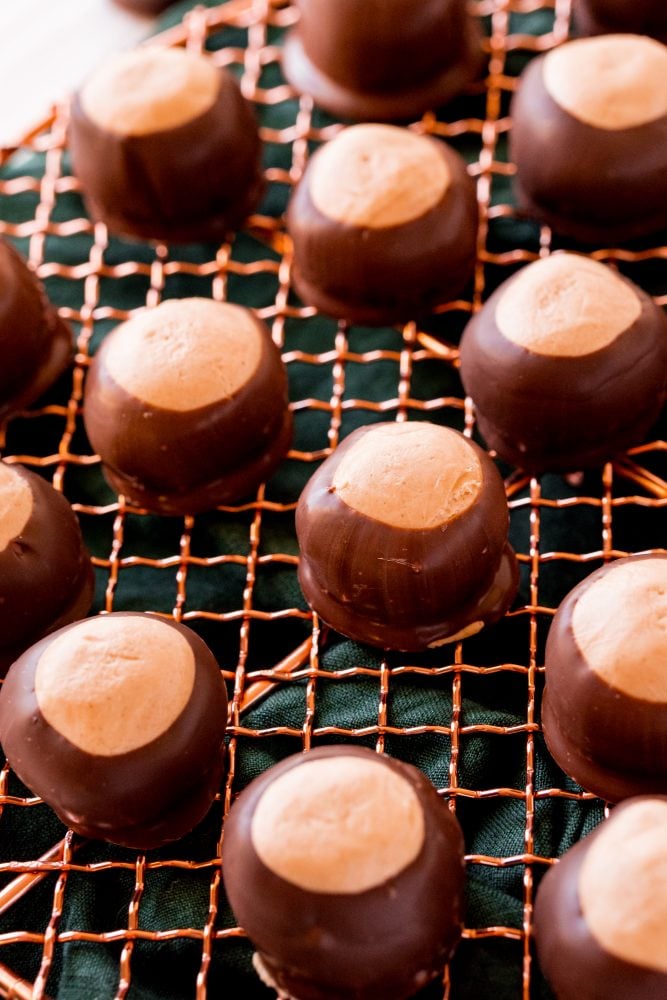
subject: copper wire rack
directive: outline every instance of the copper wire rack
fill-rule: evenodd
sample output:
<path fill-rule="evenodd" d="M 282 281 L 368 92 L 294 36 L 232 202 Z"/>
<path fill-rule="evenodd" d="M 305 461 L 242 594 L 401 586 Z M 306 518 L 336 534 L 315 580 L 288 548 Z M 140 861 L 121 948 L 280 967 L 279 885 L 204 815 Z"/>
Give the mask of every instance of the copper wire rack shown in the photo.
<path fill-rule="evenodd" d="M 96 611 L 151 609 L 201 629 L 218 650 L 231 696 L 228 764 L 207 856 L 188 857 L 181 849 L 90 859 L 72 833 L 14 851 L 11 838 L 2 837 L 3 822 L 20 831 L 21 817 L 46 806 L 15 785 L 7 765 L 0 778 L 0 911 L 6 928 L 0 936 L 0 995 L 21 998 L 56 995 L 58 954 L 67 943 L 115 951 L 114 973 L 95 995 L 121 998 L 134 995 L 137 947 L 150 942 L 156 964 L 183 941 L 194 942 L 200 956 L 187 995 L 210 996 L 211 969 L 244 934 L 222 910 L 221 861 L 222 819 L 231 805 L 244 752 L 272 738 L 283 739 L 291 752 L 334 740 L 364 741 L 382 751 L 429 735 L 449 741 L 449 764 L 439 790 L 454 811 L 514 801 L 516 853 L 469 853 L 470 875 L 481 881 L 490 870 L 507 869 L 522 873 L 521 919 L 510 925 L 491 912 L 486 923 L 467 922 L 462 945 L 472 955 L 489 938 L 502 943 L 517 998 L 539 995 L 532 939 L 534 894 L 539 877 L 556 858 L 540 850 L 539 826 L 544 809 L 562 801 L 575 811 L 603 805 L 567 779 L 545 788 L 536 779 L 542 636 L 557 605 L 572 584 L 606 560 L 664 546 L 664 509 L 667 505 L 666 441 L 650 441 L 586 477 L 532 479 L 507 469 L 506 485 L 523 579 L 520 599 L 503 624 L 522 636 L 522 656 L 507 657 L 502 635 L 475 657 L 470 641 L 442 647 L 437 657 L 375 656 L 359 647 L 344 670 L 323 667 L 329 636 L 303 604 L 273 607 L 261 593 L 268 573 L 296 581 L 297 550 L 293 537 L 294 496 L 272 493 L 271 483 L 245 504 L 220 509 L 203 518 L 155 519 L 100 491 L 101 469 L 82 432 L 81 401 L 86 369 L 100 334 L 132 313 L 118 292 L 130 288 L 134 308 L 155 305 L 165 296 L 199 294 L 246 301 L 270 326 L 288 367 L 317 376 L 318 392 L 292 400 L 298 436 L 288 459 L 303 481 L 352 426 L 373 419 L 440 419 L 474 434 L 474 411 L 457 382 L 457 337 L 463 325 L 494 287 L 518 267 L 560 246 L 548 228 L 518 218 L 509 193 L 513 165 L 507 160 L 508 103 L 526 59 L 565 40 L 570 32 L 570 0 L 478 0 L 471 6 L 485 24 L 489 74 L 474 92 L 439 115 L 430 112 L 409 127 L 447 139 L 464 152 L 477 187 L 481 219 L 476 270 L 469 297 L 442 306 L 428 324 L 378 334 L 329 321 L 324 338 L 308 339 L 314 313 L 290 293 L 291 250 L 281 216 L 285 197 L 300 175 L 311 149 L 332 137 L 341 126 L 316 110 L 308 97 L 297 98 L 279 75 L 281 35 L 297 20 L 294 7 L 280 0 L 232 0 L 215 8 L 196 8 L 152 43 L 211 49 L 214 59 L 238 73 L 244 94 L 256 105 L 265 146 L 277 153 L 265 172 L 278 209 L 250 217 L 243 253 L 237 241 L 196 251 L 159 244 L 126 245 L 120 259 L 104 226 L 61 208 L 79 190 L 66 154 L 67 106 L 60 107 L 18 147 L 3 151 L 0 179 L 0 232 L 18 244 L 77 333 L 75 363 L 62 386 L 46 402 L 10 420 L 1 438 L 5 457 L 41 471 L 71 500 L 87 537 L 93 526 L 101 539 L 92 550 L 98 579 Z M 141 919 L 146 884 L 168 869 L 206 883 L 207 905 L 201 921 L 148 930 Z M 617 266 L 667 305 L 666 245 L 636 248 L 590 247 L 591 256 Z M 73 894 L 103 878 L 123 877 L 114 927 L 63 926 L 63 914 Z M 473 738 L 491 740 L 500 760 L 509 744 L 521 758 L 524 781 L 499 780 L 497 787 L 472 786 L 460 761 Z M 326 684 L 375 684 L 377 716 L 361 727 L 342 719 L 321 723 L 320 706 Z M 447 715 L 414 725 L 393 708 L 393 695 L 406 677 L 438 681 L 448 693 Z M 524 718 L 509 725 L 499 708 L 496 721 L 470 721 L 466 690 L 490 683 L 523 687 Z M 249 712 L 292 684 L 303 692 L 301 717 L 254 728 Z M 231 571 L 239 580 L 237 603 L 194 602 L 194 581 Z M 39 926 L 23 924 L 21 905 L 48 886 L 48 905 Z M 420 371 L 441 365 L 448 395 L 423 397 Z M 150 587 L 138 594 L 128 582 L 139 567 L 173 597 L 155 605 Z M 264 661 L 253 654 L 254 629 L 277 638 L 274 657 Z M 237 547 L 216 551 L 210 524 L 232 524 Z M 373 380 L 379 365 L 393 373 L 393 391 L 378 399 Z M 456 976 L 447 969 L 434 996 L 459 996 Z M 349 393 L 351 369 L 363 374 L 363 395 Z M 73 239 L 83 240 L 88 252 L 76 260 L 66 250 Z M 534 15 L 548 16 L 548 29 L 534 32 Z M 137 525 L 146 528 L 150 544 L 138 543 Z"/>

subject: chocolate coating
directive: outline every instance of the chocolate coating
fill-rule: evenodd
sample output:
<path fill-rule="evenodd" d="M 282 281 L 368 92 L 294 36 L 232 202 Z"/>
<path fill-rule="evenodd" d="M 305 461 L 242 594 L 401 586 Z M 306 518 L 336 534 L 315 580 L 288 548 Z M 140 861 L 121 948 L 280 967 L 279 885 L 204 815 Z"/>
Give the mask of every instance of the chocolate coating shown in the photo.
<path fill-rule="evenodd" d="M 160 13 L 175 2 L 175 0 L 114 0 L 118 5 L 125 8 L 142 14 L 151 15 L 156 15 Z"/>
<path fill-rule="evenodd" d="M 574 23 L 579 34 L 590 35 L 612 32 L 628 32 L 651 36 L 667 44 L 667 7 L 663 0 L 575 0 L 574 11 Z"/>
<path fill-rule="evenodd" d="M 224 825 L 223 871 L 226 890 L 235 915 L 257 948 L 265 968 L 279 987 L 300 1000 L 397 1000 L 411 995 L 437 975 L 455 948 L 461 933 L 464 869 L 462 836 L 458 824 L 426 777 L 414 767 L 384 756 L 379 759 L 409 782 L 422 805 L 425 828 L 422 849 L 413 862 L 387 882 L 357 894 L 332 894 L 307 891 L 278 876 L 261 861 L 252 844 L 251 829 L 253 814 L 264 791 L 276 778 L 295 767 L 307 767 L 309 761 L 333 756 L 374 757 L 373 752 L 364 748 L 331 746 L 288 758 L 262 774 L 238 797 Z"/>
<path fill-rule="evenodd" d="M 177 838 L 189 831 L 206 813 L 218 789 L 222 773 L 223 747 L 227 709 L 227 696 L 216 661 L 205 643 L 189 628 L 161 618 L 166 628 L 176 629 L 192 648 L 195 664 L 195 678 L 189 702 L 172 725 L 156 739 L 129 752 L 108 756 L 91 754 L 81 750 L 47 722 L 40 709 L 35 692 L 35 675 L 40 656 L 57 637 L 82 623 L 74 623 L 33 645 L 10 669 L 0 694 L 0 740 L 12 767 L 24 783 L 49 804 L 63 822 L 82 835 L 140 849 L 148 849 Z M 117 612 L 110 618 L 143 617 L 141 613 Z"/>
<path fill-rule="evenodd" d="M 609 801 L 616 801 L 638 794 L 667 794 L 667 703 L 639 698 L 613 687 L 591 668 L 575 637 L 572 622 L 575 606 L 585 592 L 617 564 L 611 563 L 592 574 L 570 592 L 560 606 L 550 628 L 545 654 L 546 685 L 542 706 L 542 721 L 545 739 L 552 755 L 561 768 L 586 789 Z M 667 555 L 640 555 L 627 558 L 624 562 L 636 562 L 649 559 L 663 559 L 667 568 Z M 627 637 L 628 656 L 632 657 L 633 637 L 630 630 Z"/>
<path fill-rule="evenodd" d="M 300 548 L 299 581 L 307 601 L 323 620 L 345 636 L 377 647 L 416 652 L 442 643 L 476 623 L 491 624 L 504 615 L 515 596 L 518 584 L 518 571 L 515 554 L 507 542 L 509 517 L 502 479 L 488 455 L 470 441 L 482 468 L 482 483 L 478 495 L 463 514 L 447 524 L 423 530 L 394 527 L 358 512 L 341 500 L 331 487 L 336 469 L 347 452 L 378 424 L 359 428 L 346 438 L 310 479 L 299 500 L 296 513 L 296 528 Z"/>
<path fill-rule="evenodd" d="M 12 465 L 12 470 L 28 483 L 32 497 L 32 510 L 23 530 L 0 553 L 0 677 L 4 674 L 13 661 L 42 636 L 86 615 L 93 600 L 94 576 L 90 558 L 83 545 L 79 523 L 67 500 L 39 475 L 18 465 Z"/>
<path fill-rule="evenodd" d="M 0 419 L 19 411 L 37 399 L 66 369 L 72 358 L 73 347 L 70 329 L 59 317 L 55 309 L 48 300 L 42 285 L 28 268 L 24 260 L 8 242 L 0 239 L 0 346 L 3 362 L 0 372 Z"/>
<path fill-rule="evenodd" d="M 581 868 L 588 851 L 607 823 L 613 823 L 616 815 L 639 798 L 618 806 L 612 813 L 611 817 L 591 834 L 567 851 L 558 864 L 547 872 L 538 890 L 535 908 L 535 938 L 540 966 L 559 1000 L 665 1000 L 667 996 L 667 977 L 661 972 L 628 962 L 609 953 L 599 944 L 588 927 L 580 904 L 579 887 Z"/>
<path fill-rule="evenodd" d="M 532 61 L 523 73 L 510 110 L 513 122 L 510 138 L 510 156 L 517 168 L 514 183 L 516 199 L 521 209 L 565 235 L 587 243 L 609 243 L 623 242 L 659 231 L 667 226 L 667 115 L 635 127 L 611 130 L 594 127 L 575 118 L 554 101 L 545 87 L 543 76 L 544 55 Z M 586 156 L 575 155 L 576 150 L 585 150 Z"/>
<path fill-rule="evenodd" d="M 481 73 L 483 62 L 479 29 L 462 0 L 387 0 L 361 5 L 354 0 L 299 0 L 300 20 L 285 40 L 282 64 L 286 78 L 298 91 L 312 95 L 316 103 L 338 117 L 366 121 L 396 121 L 420 116 L 426 110 L 444 103 L 466 90 Z"/>
<path fill-rule="evenodd" d="M 79 94 L 75 96 L 72 105 L 69 138 L 74 171 L 80 181 L 88 210 L 93 219 L 105 222 L 112 231 L 133 237 L 184 242 L 204 240 L 219 241 L 241 224 L 258 203 L 263 186 L 261 167 L 261 147 L 255 118 L 251 107 L 242 96 L 236 81 L 227 71 L 220 69 L 220 85 L 217 97 L 208 110 L 177 127 L 140 135 L 126 135 L 101 127 L 85 113 Z"/>
<path fill-rule="evenodd" d="M 309 188 L 310 178 L 317 169 L 318 155 L 314 154 L 292 195 L 287 212 L 287 227 L 294 246 L 293 286 L 303 300 L 330 315 L 365 325 L 380 325 L 404 322 L 430 312 L 438 304 L 456 297 L 471 278 L 475 261 L 478 211 L 474 185 L 460 156 L 439 140 L 429 138 L 445 161 L 451 177 L 449 186 L 438 203 L 418 217 L 403 224 L 378 228 L 347 224 L 323 214 L 314 203 Z"/>
<path fill-rule="evenodd" d="M 179 412 L 155 406 L 132 395 L 112 378 L 104 360 L 110 348 L 113 332 L 105 340 L 93 360 L 87 377 L 84 400 L 84 421 L 91 443 L 102 459 L 105 475 L 111 486 L 133 504 L 164 514 L 193 513 L 238 500 L 252 492 L 275 471 L 290 447 L 292 435 L 292 415 L 288 407 L 286 374 L 278 351 L 265 324 L 255 321 L 261 337 L 261 357 L 255 373 L 233 396 L 193 409 Z"/>
<path fill-rule="evenodd" d="M 515 276 L 498 288 L 466 326 L 460 347 L 460 372 L 464 387 L 475 403 L 478 426 L 488 446 L 507 462 L 537 474 L 547 471 L 571 471 L 599 465 L 642 440 L 660 414 L 667 392 L 667 317 L 646 293 L 623 277 L 641 302 L 640 317 L 606 347 L 574 357 L 539 354 L 513 342 L 500 331 L 496 318 L 497 306 Z"/>

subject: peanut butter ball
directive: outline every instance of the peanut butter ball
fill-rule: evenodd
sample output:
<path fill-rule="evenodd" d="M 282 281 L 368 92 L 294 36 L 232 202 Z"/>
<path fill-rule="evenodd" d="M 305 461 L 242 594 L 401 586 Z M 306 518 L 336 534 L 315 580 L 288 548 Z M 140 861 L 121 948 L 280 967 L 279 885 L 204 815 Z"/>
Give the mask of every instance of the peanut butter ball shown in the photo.
<path fill-rule="evenodd" d="M 569 41 L 532 61 L 522 75 L 511 108 L 510 158 L 516 163 L 515 191 L 519 207 L 564 235 L 586 243 L 611 245 L 658 232 L 667 226 L 667 45 L 641 35 L 614 34 Z"/>
<path fill-rule="evenodd" d="M 647 554 L 619 559 L 594 572 L 568 594 L 556 613 L 550 629 L 545 654 L 546 685 L 542 710 L 544 735 L 551 754 L 562 769 L 586 789 L 612 802 L 638 794 L 667 794 L 667 570 L 667 554 Z"/>
<path fill-rule="evenodd" d="M 38 642 L 13 664 L 0 693 L 0 739 L 13 769 L 28 787 L 43 798 L 66 825 L 84 836 L 139 849 L 151 848 L 184 835 L 203 818 L 220 786 L 228 700 L 220 672 L 211 651 L 191 629 L 150 614 L 118 612 L 74 623 Z"/>
<path fill-rule="evenodd" d="M 199 298 L 165 301 L 156 307 L 142 311 L 110 333 L 94 357 L 87 377 L 84 400 L 84 421 L 92 445 L 101 457 L 105 474 L 112 487 L 132 503 L 163 514 L 194 513 L 246 497 L 274 472 L 290 448 L 293 423 L 287 397 L 287 380 L 281 358 L 267 327 L 245 307 Z"/>
<path fill-rule="evenodd" d="M 3 461 L 0 465 L 0 676 L 4 673 L 14 660 L 43 635 L 84 616 L 93 601 L 94 579 L 90 558 L 84 546 L 77 518 L 65 497 L 39 475 L 17 464 L 9 464 Z"/>
<path fill-rule="evenodd" d="M 462 835 L 457 822 L 426 777 L 417 768 L 361 747 L 330 746 L 290 757 L 266 771 L 241 793 L 224 824 L 223 873 L 227 894 L 236 917 L 256 947 L 255 966 L 265 982 L 299 1000 L 327 1000 L 334 997 L 354 997 L 358 1000 L 404 1000 L 437 976 L 457 944 L 461 932 L 464 868 Z"/>
<path fill-rule="evenodd" d="M 460 366 L 462 382 L 475 404 L 479 428 L 486 442 L 504 460 L 534 473 L 577 470 L 602 464 L 618 453 L 641 442 L 660 414 L 667 392 L 667 317 L 643 290 L 608 267 L 586 257 L 569 253 L 557 253 L 528 265 L 503 284 L 492 295 L 466 327 L 461 343 Z"/>
<path fill-rule="evenodd" d="M 242 223 L 258 202 L 263 185 L 260 142 L 253 110 L 243 97 L 233 76 L 204 56 L 182 49 L 145 46 L 107 58 L 83 85 L 73 100 L 69 138 L 74 168 L 92 219 L 104 221 L 112 231 L 133 237 L 184 242 L 200 240 L 219 241 Z"/>
<path fill-rule="evenodd" d="M 383 648 L 418 652 L 463 638 L 502 617 L 516 594 L 518 578 L 516 558 L 507 540 L 509 517 L 502 479 L 486 452 L 454 430 L 426 422 L 383 423 L 360 428 L 348 436 L 310 479 L 297 505 L 296 526 L 300 549 L 299 580 L 306 599 L 323 620 L 345 636 Z"/>
<path fill-rule="evenodd" d="M 566 852 L 558 864 L 548 872 L 538 890 L 535 911 L 535 937 L 540 964 L 559 1000 L 663 1000 L 667 995 L 667 797 L 636 797 L 618 806 L 594 832 Z"/>
<path fill-rule="evenodd" d="M 441 141 L 390 125 L 366 124 L 349 127 L 313 154 L 287 208 L 287 226 L 294 245 L 294 286 L 303 300 L 330 315 L 366 325 L 399 323 L 431 312 L 436 305 L 457 297 L 473 274 L 475 258 L 478 214 L 475 189 L 462 158 Z"/>
<path fill-rule="evenodd" d="M 60 318 L 47 297 L 43 286 L 32 273 L 19 253 L 6 240 L 0 240 L 0 349 L 2 353 L 2 364 L 0 368 L 0 421 L 30 405 L 63 373 L 72 360 L 73 341 L 70 329 Z"/>

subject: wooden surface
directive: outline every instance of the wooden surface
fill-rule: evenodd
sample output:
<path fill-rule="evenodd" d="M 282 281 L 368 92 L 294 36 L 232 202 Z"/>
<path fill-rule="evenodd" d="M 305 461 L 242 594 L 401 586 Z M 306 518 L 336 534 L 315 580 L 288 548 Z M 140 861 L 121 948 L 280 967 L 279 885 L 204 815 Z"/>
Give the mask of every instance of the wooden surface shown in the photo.
<path fill-rule="evenodd" d="M 131 47 L 148 34 L 153 26 L 153 19 L 133 14 L 119 7 L 111 0 L 0 0 L 0 145 L 10 145 L 48 114 L 52 105 L 66 96 L 108 52 Z"/>

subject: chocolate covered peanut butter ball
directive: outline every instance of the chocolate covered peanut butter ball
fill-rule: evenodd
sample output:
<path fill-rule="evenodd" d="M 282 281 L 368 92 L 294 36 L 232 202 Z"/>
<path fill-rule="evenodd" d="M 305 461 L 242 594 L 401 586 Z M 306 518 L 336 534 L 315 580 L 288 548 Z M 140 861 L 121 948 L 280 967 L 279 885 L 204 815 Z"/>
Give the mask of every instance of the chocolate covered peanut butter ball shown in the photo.
<path fill-rule="evenodd" d="M 629 32 L 651 36 L 667 44 L 667 6 L 663 0 L 575 0 L 573 7 L 574 24 L 580 34 L 589 35 L 617 32 Z"/>
<path fill-rule="evenodd" d="M 482 70 L 481 34 L 464 0 L 384 0 L 380 3 L 360 3 L 356 0 L 297 0 L 300 16 L 298 24 L 288 35 L 284 44 L 283 67 L 287 79 L 298 91 L 311 95 L 317 104 L 338 117 L 357 120 L 396 121 L 420 116 L 424 111 L 442 104 L 465 91 Z"/>
<path fill-rule="evenodd" d="M 74 168 L 92 218 L 106 223 L 112 231 L 133 237 L 175 241 L 220 240 L 242 223 L 256 205 L 262 191 L 261 148 L 255 117 L 232 75 L 217 66 L 208 57 L 180 49 L 168 49 L 149 46 L 109 57 L 74 97 L 69 138 Z"/>
<path fill-rule="evenodd" d="M 667 797 L 638 797 L 621 804 L 594 832 L 568 851 L 546 875 L 538 891 L 535 910 L 535 934 L 539 963 L 559 1000 L 666 1000 L 667 990 Z"/>
<path fill-rule="evenodd" d="M 586 789 L 610 801 L 648 793 L 667 794 L 667 554 L 646 555 L 622 558 L 594 572 L 568 594 L 556 613 L 550 629 L 545 652 L 546 685 L 542 709 L 544 735 L 551 754 L 562 769 Z"/>
<path fill-rule="evenodd" d="M 59 318 L 55 309 L 47 298 L 43 286 L 32 273 L 23 259 L 8 242 L 0 239 L 0 350 L 3 358 L 0 367 L 0 420 L 26 407 L 37 399 L 66 369 L 73 356 L 73 343 L 70 328 Z"/>
<path fill-rule="evenodd" d="M 39 475 L 17 464 L 9 464 L 3 461 L 0 465 L 0 675 L 4 673 L 11 664 L 25 649 L 47 633 L 84 616 L 88 611 L 93 600 L 94 578 L 90 558 L 83 545 L 79 523 L 66 498 Z"/>
<path fill-rule="evenodd" d="M 655 233 L 667 227 L 667 47 L 654 39 L 638 35 L 613 34 L 570 41 L 531 62 L 521 78 L 511 109 L 513 124 L 510 136 L 510 155 L 516 165 L 515 190 L 519 207 L 560 233 L 586 243 L 612 244 Z"/>
<path fill-rule="evenodd" d="M 85 388 L 84 421 L 91 443 L 101 457 L 105 474 L 112 487 L 131 503 L 164 514 L 194 513 L 246 497 L 274 472 L 286 454 L 291 443 L 292 419 L 288 405 L 286 373 L 267 327 L 247 309 L 229 303 L 193 298 L 165 301 L 155 308 L 144 310 L 116 328 L 105 340 L 92 361 Z"/>
<path fill-rule="evenodd" d="M 546 471 L 572 471 L 601 464 L 616 454 L 641 442 L 660 414 L 667 390 L 667 316 L 644 291 L 606 266 L 578 254 L 558 253 L 530 264 L 500 286 L 466 327 L 461 343 L 460 370 L 464 387 L 475 403 L 479 428 L 486 442 L 503 460 L 537 474 Z"/>
<path fill-rule="evenodd" d="M 348 127 L 313 155 L 288 205 L 287 226 L 294 245 L 294 287 L 303 300 L 330 315 L 366 325 L 396 324 L 431 312 L 434 306 L 457 296 L 472 276 L 475 258 L 478 213 L 475 188 L 461 157 L 439 140 L 391 125 L 367 124 Z"/>
<path fill-rule="evenodd" d="M 457 822 L 426 777 L 417 768 L 360 747 L 332 746 L 293 756 L 270 768 L 241 793 L 224 824 L 223 874 L 230 905 L 257 950 L 255 965 L 264 980 L 296 1000 L 332 1000 L 343 997 L 358 1000 L 399 1000 L 411 996 L 440 973 L 461 935 L 464 870 L 462 833 Z"/>
<path fill-rule="evenodd" d="M 299 580 L 307 601 L 322 620 L 347 637 L 382 648 L 417 652 L 471 635 L 503 616 L 516 594 L 518 578 L 516 558 L 507 541 L 509 518 L 502 478 L 486 453 L 455 430 L 425 422 L 384 423 L 363 427 L 351 433 L 311 478 L 300 498 L 295 518 L 300 549 Z"/>
<path fill-rule="evenodd" d="M 11 765 L 23 782 L 52 807 L 62 821 L 81 835 L 139 849 L 149 849 L 184 835 L 202 819 L 220 788 L 228 701 L 221 675 L 212 653 L 196 634 L 182 625 L 148 614 L 118 612 L 69 625 L 31 647 L 13 664 L 0 693 L 0 740 Z"/>

